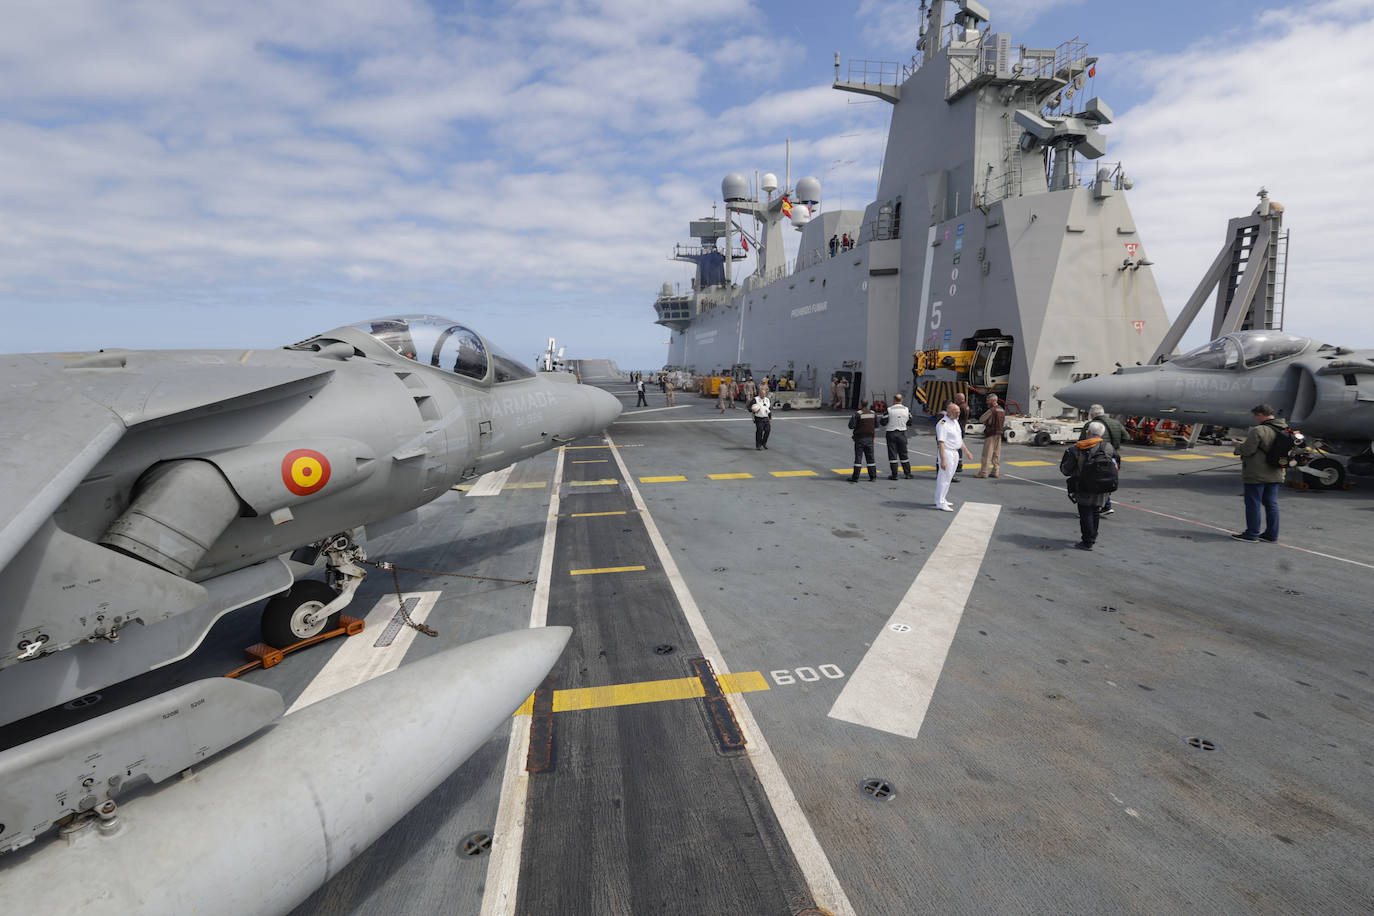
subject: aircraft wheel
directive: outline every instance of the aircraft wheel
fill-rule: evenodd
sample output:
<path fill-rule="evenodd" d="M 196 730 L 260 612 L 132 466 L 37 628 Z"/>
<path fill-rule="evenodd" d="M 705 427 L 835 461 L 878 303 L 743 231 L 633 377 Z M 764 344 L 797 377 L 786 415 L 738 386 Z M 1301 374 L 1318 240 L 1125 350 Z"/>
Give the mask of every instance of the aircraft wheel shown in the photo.
<path fill-rule="evenodd" d="M 295 582 L 290 590 L 269 600 L 263 612 L 261 626 L 263 642 L 276 649 L 284 649 L 302 640 L 339 626 L 340 611 L 325 617 L 318 617 L 318 612 L 338 595 L 326 583 L 315 580 L 303 580 Z"/>
<path fill-rule="evenodd" d="M 1051 433 L 1044 431 L 1035 433 L 1032 443 L 1036 446 L 1048 446 L 1051 442 Z"/>
<path fill-rule="evenodd" d="M 1304 475 L 1313 488 L 1325 490 L 1340 489 L 1345 483 L 1345 470 L 1341 463 L 1333 459 L 1323 457 L 1314 459 L 1308 463 L 1307 468 L 1318 473 Z"/>
<path fill-rule="evenodd" d="M 789 402 L 784 402 L 781 406 L 782 411 L 789 411 L 793 409 L 793 405 Z"/>

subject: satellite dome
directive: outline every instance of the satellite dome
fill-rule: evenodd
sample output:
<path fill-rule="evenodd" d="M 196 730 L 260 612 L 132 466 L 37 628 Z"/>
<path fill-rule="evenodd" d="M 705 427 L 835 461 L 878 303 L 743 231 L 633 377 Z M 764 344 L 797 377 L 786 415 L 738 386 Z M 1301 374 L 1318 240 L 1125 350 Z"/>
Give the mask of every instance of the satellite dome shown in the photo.
<path fill-rule="evenodd" d="M 727 202 L 746 201 L 748 197 L 747 182 L 743 175 L 736 173 L 730 173 L 722 181 L 722 191 L 723 199 Z"/>
<path fill-rule="evenodd" d="M 800 179 L 797 183 L 795 191 L 798 200 L 807 204 L 813 206 L 821 200 L 821 186 L 819 180 L 814 177 L 808 176 Z"/>
<path fill-rule="evenodd" d="M 811 210 L 805 203 L 797 203 L 792 207 L 791 224 L 799 230 L 809 223 L 811 216 Z"/>
<path fill-rule="evenodd" d="M 770 193 L 774 191 L 778 188 L 778 181 L 776 175 L 772 173 L 766 173 L 762 176 L 761 183 L 761 189 Z"/>

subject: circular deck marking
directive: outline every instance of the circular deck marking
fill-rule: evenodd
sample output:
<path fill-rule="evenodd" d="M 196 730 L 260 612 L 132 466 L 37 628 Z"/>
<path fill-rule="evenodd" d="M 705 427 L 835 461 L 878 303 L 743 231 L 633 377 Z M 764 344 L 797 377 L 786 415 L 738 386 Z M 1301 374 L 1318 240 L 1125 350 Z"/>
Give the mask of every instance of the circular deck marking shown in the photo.
<path fill-rule="evenodd" d="M 892 632 L 901 633 L 911 632 L 912 628 L 909 624 L 901 623 L 892 623 L 889 628 Z"/>
<path fill-rule="evenodd" d="M 1216 744 L 1209 739 L 1193 736 L 1187 736 L 1184 740 L 1192 747 L 1208 751 L 1212 751 L 1217 749 Z"/>

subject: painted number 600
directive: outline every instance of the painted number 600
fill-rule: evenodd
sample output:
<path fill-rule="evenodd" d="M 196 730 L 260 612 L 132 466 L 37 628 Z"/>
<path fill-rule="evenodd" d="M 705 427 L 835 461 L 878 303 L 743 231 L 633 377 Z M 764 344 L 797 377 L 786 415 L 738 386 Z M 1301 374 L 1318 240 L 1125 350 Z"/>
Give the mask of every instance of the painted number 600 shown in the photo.
<path fill-rule="evenodd" d="M 805 666 L 794 669 L 781 669 L 770 671 L 770 676 L 778 686 L 782 686 L 794 684 L 799 680 L 803 682 L 815 682 L 821 680 L 823 676 L 828 679 L 840 679 L 845 676 L 843 671 L 837 666 L 833 664 L 824 664 L 814 668 Z"/>

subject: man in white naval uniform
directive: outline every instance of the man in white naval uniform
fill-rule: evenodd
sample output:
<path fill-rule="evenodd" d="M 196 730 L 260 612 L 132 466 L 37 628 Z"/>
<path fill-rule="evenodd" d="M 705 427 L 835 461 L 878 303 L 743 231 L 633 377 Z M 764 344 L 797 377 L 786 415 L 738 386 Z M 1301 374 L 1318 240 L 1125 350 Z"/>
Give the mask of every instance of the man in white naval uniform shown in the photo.
<path fill-rule="evenodd" d="M 961 453 L 972 462 L 972 455 L 964 444 L 960 419 L 961 413 L 958 405 L 953 400 L 945 404 L 945 415 L 937 424 L 936 430 L 937 448 L 937 477 L 935 493 L 935 508 L 944 511 L 953 511 L 953 507 L 948 501 L 947 497 L 950 484 L 959 462 Z"/>

